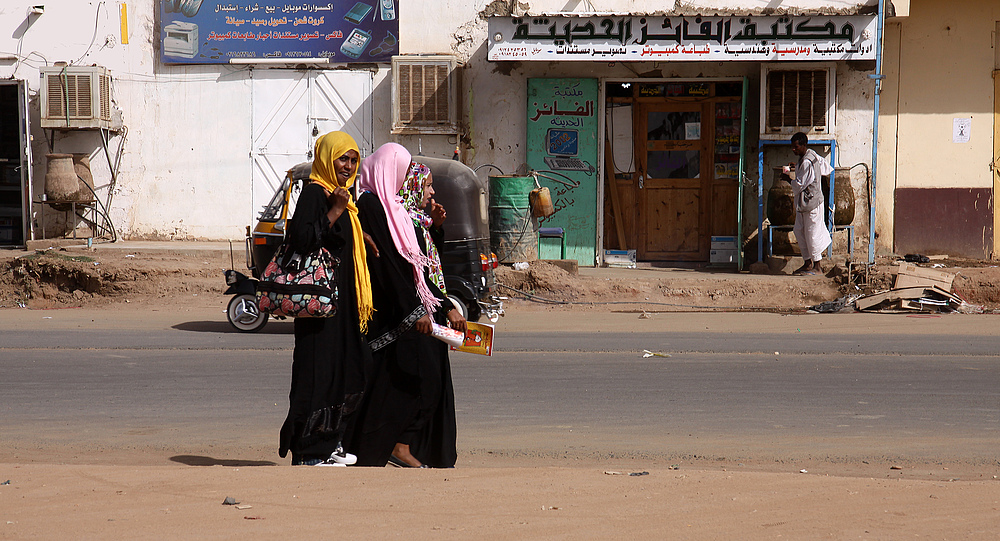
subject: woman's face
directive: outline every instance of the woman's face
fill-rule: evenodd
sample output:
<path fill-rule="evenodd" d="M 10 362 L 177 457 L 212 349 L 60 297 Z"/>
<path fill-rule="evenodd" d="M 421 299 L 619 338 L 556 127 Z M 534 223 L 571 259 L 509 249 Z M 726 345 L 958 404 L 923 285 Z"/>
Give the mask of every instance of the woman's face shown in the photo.
<path fill-rule="evenodd" d="M 333 161 L 333 166 L 338 185 L 342 187 L 346 187 L 347 183 L 351 176 L 356 171 L 360 157 L 357 151 L 352 149 Z"/>
<path fill-rule="evenodd" d="M 433 177 L 429 172 L 423 184 L 423 193 L 420 205 L 420 209 L 426 207 L 435 192 L 433 188 Z"/>

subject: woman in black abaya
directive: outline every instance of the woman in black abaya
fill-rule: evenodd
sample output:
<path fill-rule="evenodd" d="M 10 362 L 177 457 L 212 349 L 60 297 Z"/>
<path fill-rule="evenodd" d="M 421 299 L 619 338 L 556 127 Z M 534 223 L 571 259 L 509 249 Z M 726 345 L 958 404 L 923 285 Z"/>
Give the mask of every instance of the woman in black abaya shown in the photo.
<path fill-rule="evenodd" d="M 447 344 L 430 336 L 433 320 L 465 332 L 467 322 L 445 297 L 439 258 L 431 234 L 440 242 L 443 238 L 443 208 L 434 205 L 436 221 L 420 211 L 433 191 L 427 166 L 410 163 L 410 155 L 402 146 L 391 143 L 383 146 L 362 163 L 358 203 L 363 228 L 373 239 L 379 255 L 369 254 L 368 264 L 371 272 L 376 312 L 368 335 L 373 352 L 375 368 L 350 451 L 358 455 L 358 465 L 383 466 L 388 462 L 403 467 L 453 467 L 457 459 L 455 408 Z M 415 225 L 414 215 L 422 216 Z"/>
<path fill-rule="evenodd" d="M 286 242 L 298 253 L 309 253 L 323 246 L 341 262 L 335 272 L 338 294 L 336 316 L 327 318 L 298 317 L 294 321 L 295 341 L 288 415 L 280 431 L 279 456 L 284 457 L 291 450 L 293 465 L 346 466 L 355 462 L 357 458 L 343 450 L 345 434 L 361 402 L 367 382 L 366 374 L 371 368 L 371 355 L 364 336 L 372 311 L 372 294 L 366 262 L 366 249 L 356 207 L 348 190 L 354 183 L 360 156 L 358 147 L 351 136 L 342 132 L 330 132 L 317 139 L 310 181 L 302 190 L 293 216 L 289 224 Z"/>

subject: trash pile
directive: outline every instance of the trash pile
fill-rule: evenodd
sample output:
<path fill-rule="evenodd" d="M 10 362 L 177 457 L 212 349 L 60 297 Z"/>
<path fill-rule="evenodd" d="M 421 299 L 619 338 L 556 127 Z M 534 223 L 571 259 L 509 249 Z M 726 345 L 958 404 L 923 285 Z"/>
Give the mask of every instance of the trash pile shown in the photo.
<path fill-rule="evenodd" d="M 943 313 L 984 313 L 984 307 L 969 303 L 951 291 L 955 274 L 918 266 L 910 262 L 930 262 L 926 257 L 919 259 L 908 256 L 900 262 L 894 272 L 895 278 L 891 290 L 865 296 L 846 296 L 811 307 L 811 311 L 825 313 L 856 310 L 857 311 L 891 313 L 920 312 Z"/>

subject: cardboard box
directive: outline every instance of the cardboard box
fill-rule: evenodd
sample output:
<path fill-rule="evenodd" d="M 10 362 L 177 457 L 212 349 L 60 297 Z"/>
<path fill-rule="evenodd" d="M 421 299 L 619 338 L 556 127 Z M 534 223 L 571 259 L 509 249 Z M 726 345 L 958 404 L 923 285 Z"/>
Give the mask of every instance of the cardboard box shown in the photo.
<path fill-rule="evenodd" d="M 718 250 L 714 249 L 710 251 L 710 263 L 737 264 L 737 251 L 734 249 L 725 250 L 721 249 Z"/>
<path fill-rule="evenodd" d="M 604 250 L 604 263 L 606 267 L 635 268 L 636 266 L 636 250 Z"/>
<path fill-rule="evenodd" d="M 855 305 L 858 310 L 893 310 L 916 311 L 938 311 L 947 312 L 956 311 L 963 303 L 962 299 L 943 289 L 936 286 L 925 287 L 921 286 L 895 289 L 882 293 L 860 298 L 855 301 Z"/>
<path fill-rule="evenodd" d="M 736 250 L 737 246 L 736 237 L 732 236 L 711 236 L 711 250 Z"/>
<path fill-rule="evenodd" d="M 943 290 L 947 291 L 951 291 L 954 278 L 954 274 L 937 270 L 919 267 L 910 263 L 900 262 L 896 270 L 897 275 L 894 285 L 894 289 L 900 289 L 914 287 L 938 287 Z"/>

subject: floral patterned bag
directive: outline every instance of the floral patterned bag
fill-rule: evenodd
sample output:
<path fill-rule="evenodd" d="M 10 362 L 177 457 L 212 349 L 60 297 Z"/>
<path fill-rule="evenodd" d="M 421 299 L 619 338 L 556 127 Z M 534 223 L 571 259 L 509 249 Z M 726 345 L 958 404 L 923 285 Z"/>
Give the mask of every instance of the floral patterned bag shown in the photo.
<path fill-rule="evenodd" d="M 282 244 L 263 272 L 257 286 L 256 298 L 259 309 L 274 316 L 297 317 L 331 317 L 336 315 L 336 304 L 338 293 L 335 272 L 341 261 L 322 248 L 304 256 L 291 250 L 287 244 Z"/>

